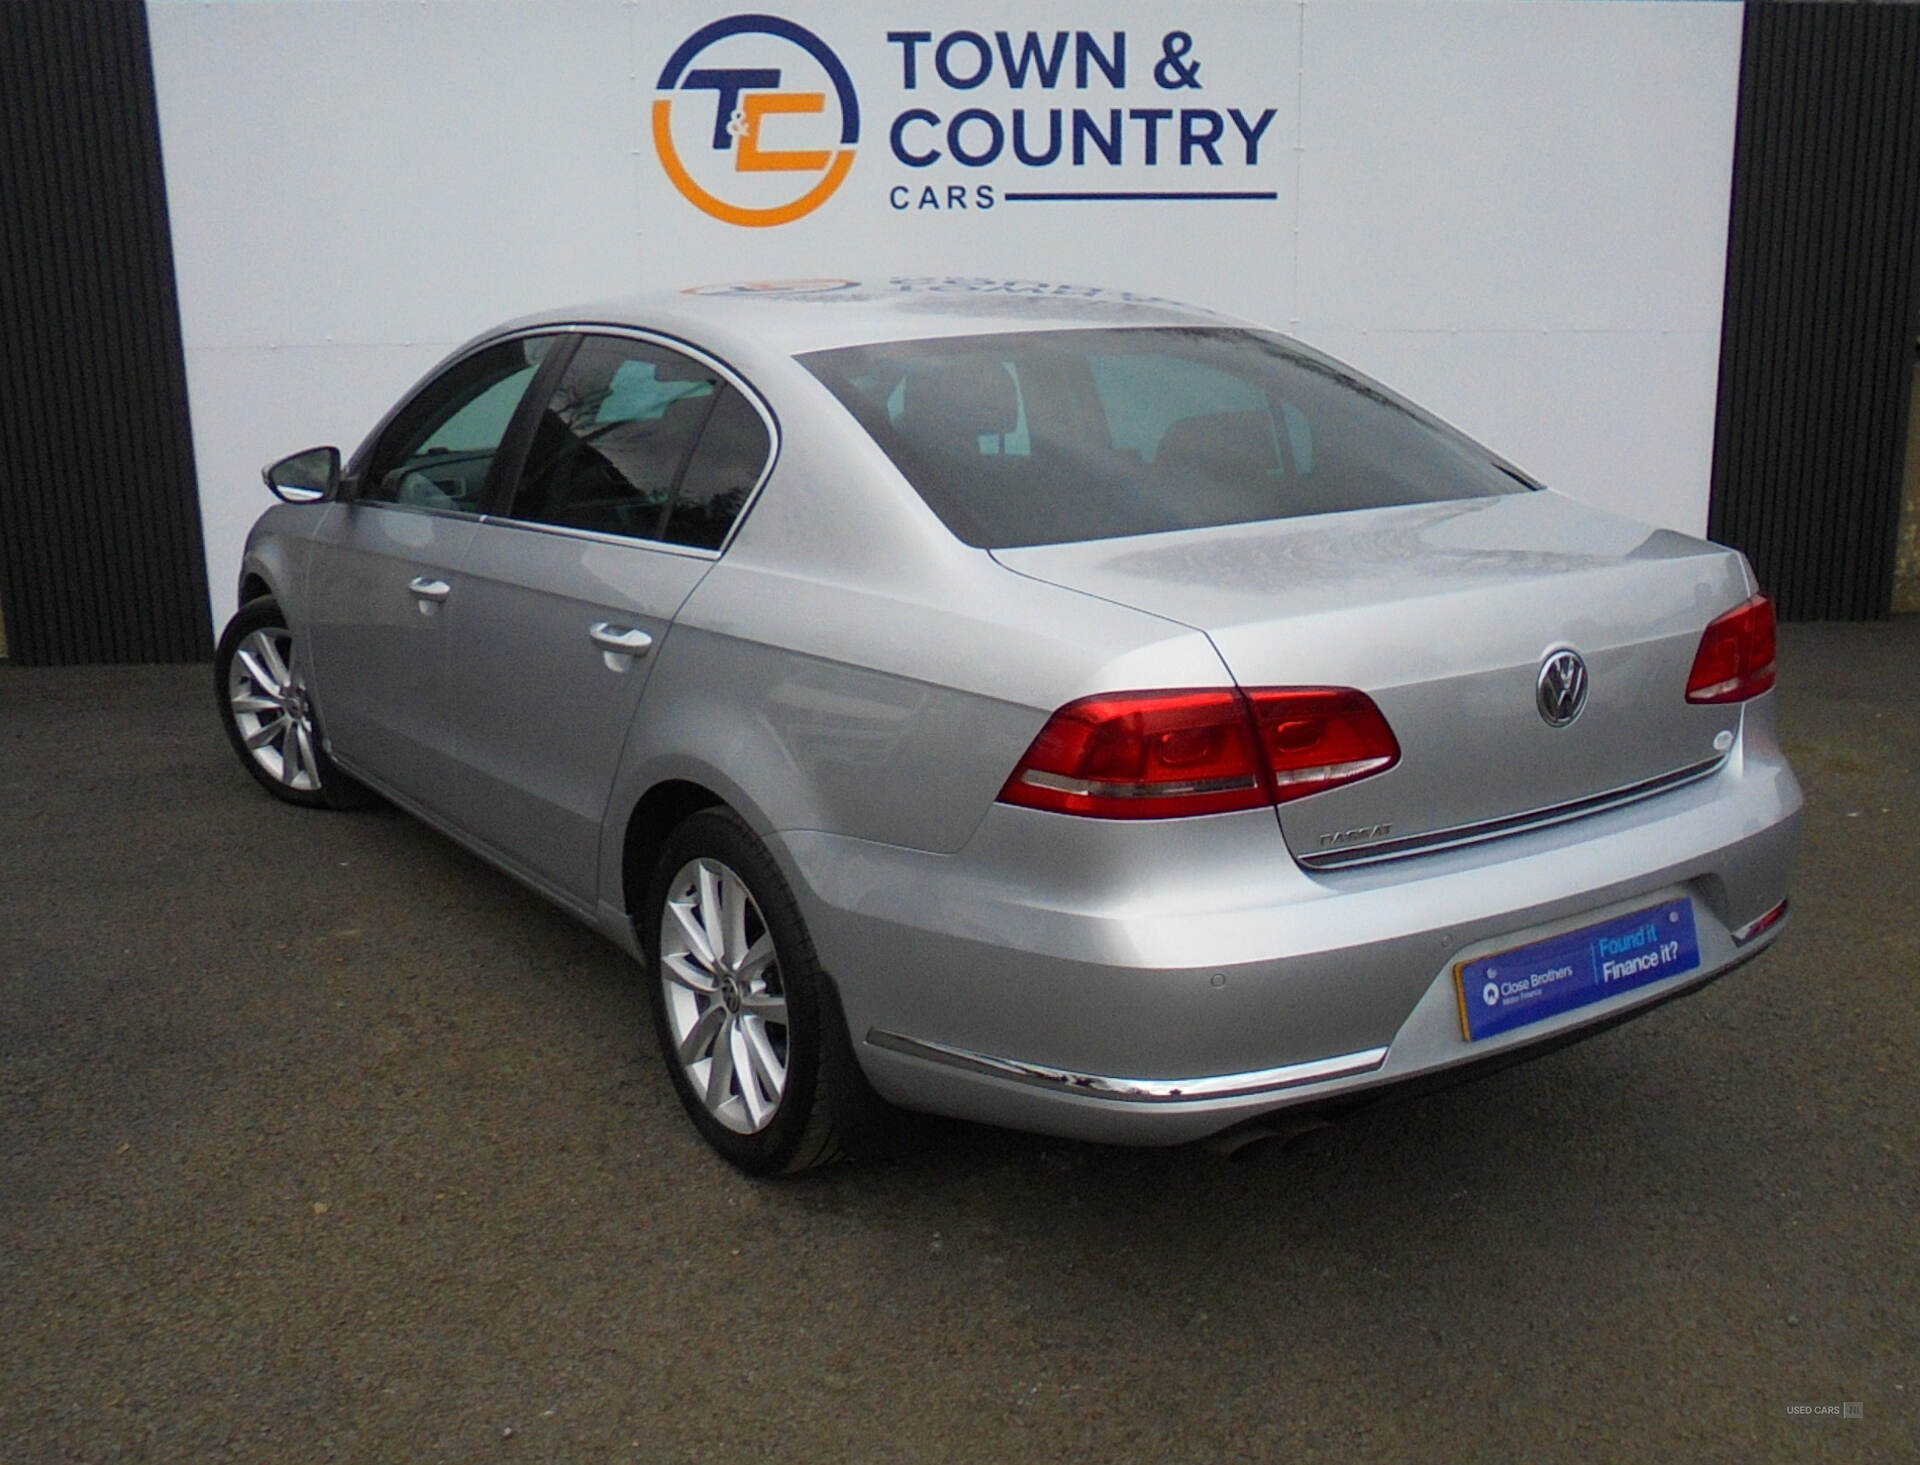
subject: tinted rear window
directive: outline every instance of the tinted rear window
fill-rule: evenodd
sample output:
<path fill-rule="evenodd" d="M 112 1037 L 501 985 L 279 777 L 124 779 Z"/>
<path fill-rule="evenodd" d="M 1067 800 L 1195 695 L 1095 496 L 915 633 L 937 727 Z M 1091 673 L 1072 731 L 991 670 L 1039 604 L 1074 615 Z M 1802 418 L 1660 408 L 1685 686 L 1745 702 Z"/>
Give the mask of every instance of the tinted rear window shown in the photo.
<path fill-rule="evenodd" d="M 861 422 L 950 530 L 969 544 L 993 548 L 1076 541 L 1524 491 L 1528 486 L 1469 440 L 1366 380 L 1277 336 L 1235 329 L 1137 328 L 1040 332 L 888 343 L 812 353 L 799 358 Z"/>

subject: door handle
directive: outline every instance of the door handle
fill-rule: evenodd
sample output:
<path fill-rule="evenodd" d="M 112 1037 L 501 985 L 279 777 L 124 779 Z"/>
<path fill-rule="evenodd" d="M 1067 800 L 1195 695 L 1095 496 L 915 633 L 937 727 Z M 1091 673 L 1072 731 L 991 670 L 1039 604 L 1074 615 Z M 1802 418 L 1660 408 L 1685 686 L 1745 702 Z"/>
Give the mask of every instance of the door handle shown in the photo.
<path fill-rule="evenodd" d="M 632 658 L 646 656 L 653 644 L 653 637 L 643 629 L 631 627 L 617 627 L 608 622 L 599 622 L 588 629 L 588 639 L 603 652 L 603 659 L 611 670 L 624 671 Z"/>

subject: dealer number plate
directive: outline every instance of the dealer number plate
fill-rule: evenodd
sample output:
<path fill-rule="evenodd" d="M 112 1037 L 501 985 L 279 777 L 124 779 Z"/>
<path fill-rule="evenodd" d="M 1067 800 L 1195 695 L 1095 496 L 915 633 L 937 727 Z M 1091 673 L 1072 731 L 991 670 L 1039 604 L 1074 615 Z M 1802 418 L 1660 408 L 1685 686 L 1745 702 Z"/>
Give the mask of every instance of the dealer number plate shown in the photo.
<path fill-rule="evenodd" d="M 1681 898 L 1518 948 L 1456 964 L 1455 973 L 1464 1033 L 1471 1042 L 1492 1037 L 1695 968 L 1700 959 L 1691 900 Z"/>

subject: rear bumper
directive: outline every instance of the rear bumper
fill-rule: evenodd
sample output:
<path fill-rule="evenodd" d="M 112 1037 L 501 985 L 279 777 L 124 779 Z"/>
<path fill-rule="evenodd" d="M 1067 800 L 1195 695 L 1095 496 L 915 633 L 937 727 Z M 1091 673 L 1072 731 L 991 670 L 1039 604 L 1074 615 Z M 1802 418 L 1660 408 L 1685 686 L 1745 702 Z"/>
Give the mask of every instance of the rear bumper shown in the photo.
<path fill-rule="evenodd" d="M 966 849 L 946 857 L 810 832 L 775 837 L 825 965 L 836 977 L 860 1062 L 878 1091 L 904 1106 L 1030 1130 L 1118 1143 L 1182 1143 L 1286 1107 L 1343 1103 L 1373 1090 L 1450 1076 L 1566 1042 L 1704 985 L 1771 945 L 1779 924 L 1741 945 L 1731 935 L 1783 901 L 1800 825 L 1801 794 L 1763 716 L 1751 716 L 1736 749 L 1714 776 L 1631 806 L 1487 844 L 1338 872 L 1305 873 L 1288 856 L 1270 811 L 1125 826 L 996 806 Z M 1696 969 L 1477 1043 L 1463 1036 L 1454 965 L 1682 895 L 1693 901 L 1701 962 Z"/>
<path fill-rule="evenodd" d="M 1404 1097 L 1461 1082 L 1594 1036 L 1679 997 L 1695 993 L 1765 950 L 1784 927 L 1784 922 L 1716 968 L 1682 977 L 1508 1036 L 1508 1041 L 1467 1045 L 1432 1021 L 1435 1011 L 1451 1016 L 1455 1001 L 1450 977 L 1431 1005 L 1423 1002 L 1402 1043 L 1277 1070 L 1172 1081 L 1145 1081 L 1051 1070 L 869 1031 L 862 1059 L 883 1092 L 902 1105 L 1011 1127 L 1107 1143 L 1155 1145 L 1186 1143 L 1284 1110 L 1331 1111 L 1390 1097 Z"/>

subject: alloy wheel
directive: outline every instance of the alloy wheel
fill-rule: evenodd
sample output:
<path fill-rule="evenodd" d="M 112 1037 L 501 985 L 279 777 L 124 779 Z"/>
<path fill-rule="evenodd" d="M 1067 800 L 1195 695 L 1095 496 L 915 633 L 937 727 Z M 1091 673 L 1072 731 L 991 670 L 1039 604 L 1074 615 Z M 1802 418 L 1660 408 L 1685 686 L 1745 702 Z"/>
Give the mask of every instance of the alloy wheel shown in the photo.
<path fill-rule="evenodd" d="M 771 933 L 746 882 L 723 862 L 703 857 L 685 863 L 670 882 L 660 918 L 659 973 L 675 1057 L 707 1112 L 724 1127 L 742 1135 L 758 1133 L 774 1121 L 787 1086 L 788 1020 L 786 997 Z"/>
<path fill-rule="evenodd" d="M 275 782 L 295 791 L 314 792 L 322 788 L 316 754 L 317 738 L 306 680 L 290 633 L 285 627 L 265 626 L 246 635 L 233 655 L 228 687 L 229 702 L 242 742 L 257 766 Z"/>

